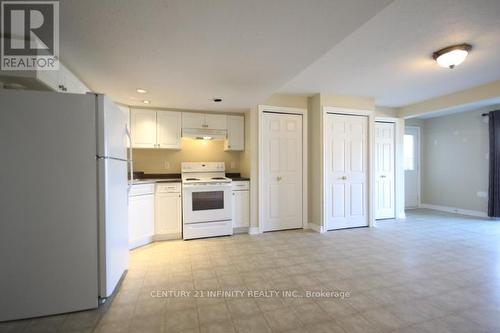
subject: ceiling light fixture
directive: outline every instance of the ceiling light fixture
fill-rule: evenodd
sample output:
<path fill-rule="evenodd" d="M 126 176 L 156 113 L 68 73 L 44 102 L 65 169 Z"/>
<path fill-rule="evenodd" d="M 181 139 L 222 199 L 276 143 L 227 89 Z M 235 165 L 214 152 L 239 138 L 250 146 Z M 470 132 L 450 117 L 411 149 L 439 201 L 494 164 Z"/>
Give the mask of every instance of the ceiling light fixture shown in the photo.
<path fill-rule="evenodd" d="M 214 98 L 213 101 L 216 102 L 222 102 L 222 99 L 220 98 Z"/>
<path fill-rule="evenodd" d="M 469 52 L 473 47 L 469 44 L 458 44 L 460 45 L 455 45 L 444 48 L 433 53 L 433 59 L 442 67 L 452 69 L 463 62 L 466 58 Z"/>
<path fill-rule="evenodd" d="M 135 90 L 138 91 L 136 92 L 143 94 L 147 93 L 147 90 L 139 88 Z"/>
<path fill-rule="evenodd" d="M 149 104 L 152 102 L 149 100 L 143 100 L 142 102 L 145 104 Z"/>

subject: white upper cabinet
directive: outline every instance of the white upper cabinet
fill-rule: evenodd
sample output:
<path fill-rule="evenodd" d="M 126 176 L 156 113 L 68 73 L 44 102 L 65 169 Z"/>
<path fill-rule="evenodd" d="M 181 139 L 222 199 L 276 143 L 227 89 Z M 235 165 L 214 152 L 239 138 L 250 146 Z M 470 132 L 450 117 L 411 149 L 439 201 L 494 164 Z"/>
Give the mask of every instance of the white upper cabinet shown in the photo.
<path fill-rule="evenodd" d="M 244 151 L 244 116 L 227 116 L 227 139 L 225 143 L 224 151 Z"/>
<path fill-rule="evenodd" d="M 139 109 L 131 109 L 131 118 L 132 144 L 133 148 L 156 148 L 156 142 L 157 138 L 156 131 L 157 128 L 156 123 L 156 113 L 155 111 Z"/>
<path fill-rule="evenodd" d="M 205 120 L 205 115 L 203 114 L 193 113 L 183 112 L 182 115 L 182 128 L 204 128 Z"/>
<path fill-rule="evenodd" d="M 225 115 L 214 115 L 206 114 L 205 117 L 205 122 L 206 128 L 210 129 L 225 130 L 227 129 L 227 116 Z"/>
<path fill-rule="evenodd" d="M 216 115 L 195 113 L 183 112 L 182 115 L 182 128 L 199 129 L 208 129 L 227 130 L 227 115 Z"/>
<path fill-rule="evenodd" d="M 156 142 L 158 148 L 175 149 L 181 149 L 181 124 L 182 114 L 181 112 L 165 111 L 156 111 L 157 138 Z"/>
<path fill-rule="evenodd" d="M 133 148 L 152 148 L 175 149 L 181 149 L 181 125 L 182 113 L 173 111 L 157 111 L 141 109 L 131 109 L 131 129 Z"/>

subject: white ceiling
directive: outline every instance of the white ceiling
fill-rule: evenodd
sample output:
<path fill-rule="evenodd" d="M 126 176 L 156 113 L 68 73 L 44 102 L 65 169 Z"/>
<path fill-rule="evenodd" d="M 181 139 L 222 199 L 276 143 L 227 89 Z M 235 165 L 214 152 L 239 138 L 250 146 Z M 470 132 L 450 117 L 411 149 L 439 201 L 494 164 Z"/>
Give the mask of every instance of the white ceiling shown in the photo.
<path fill-rule="evenodd" d="M 350 95 L 375 97 L 378 106 L 398 107 L 465 89 L 500 79 L 500 0 L 399 0 L 394 2 L 346 38 L 284 86 L 280 91 L 284 93 L 294 93 L 307 94 L 320 92 Z M 450 45 L 465 42 L 471 43 L 474 48 L 465 62 L 453 70 L 438 67 L 431 57 L 432 52 Z"/>
<path fill-rule="evenodd" d="M 240 110 L 262 103 L 265 99 L 385 7 L 392 0 L 162 0 L 135 1 L 111 0 L 60 0 L 60 51 L 62 61 L 82 79 L 92 90 L 110 95 L 114 100 L 130 105 L 142 105 L 141 100 L 145 98 L 152 100 L 151 106 L 190 109 Z M 296 91 L 312 91 L 305 81 L 299 79 L 290 89 Z M 135 92 L 136 88 L 146 88 L 149 93 L 143 96 Z M 214 97 L 224 98 L 223 103 L 212 103 Z"/>

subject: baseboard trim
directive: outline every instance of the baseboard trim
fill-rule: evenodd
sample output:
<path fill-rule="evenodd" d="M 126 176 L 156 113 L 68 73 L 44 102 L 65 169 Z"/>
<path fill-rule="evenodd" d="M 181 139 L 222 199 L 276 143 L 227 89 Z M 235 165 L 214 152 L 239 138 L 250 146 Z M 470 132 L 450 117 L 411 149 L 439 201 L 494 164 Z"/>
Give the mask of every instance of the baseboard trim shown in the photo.
<path fill-rule="evenodd" d="M 314 223 L 308 223 L 306 227 L 308 229 L 310 229 L 316 232 L 323 233 L 327 232 L 326 231 L 324 227 L 325 226 L 321 226 Z"/>
<path fill-rule="evenodd" d="M 131 242 L 129 242 L 129 250 L 130 250 L 147 245 L 153 242 L 154 241 L 153 236 L 146 236 L 135 240 Z"/>
<path fill-rule="evenodd" d="M 260 234 L 260 232 L 259 227 L 250 227 L 248 231 L 248 234 L 251 235 L 255 235 Z"/>
<path fill-rule="evenodd" d="M 160 241 L 173 240 L 177 240 L 182 239 L 182 234 L 180 233 L 172 233 L 168 234 L 157 234 L 153 236 L 153 241 Z"/>
<path fill-rule="evenodd" d="M 423 208 L 435 210 L 440 211 L 457 214 L 469 216 L 486 218 L 488 217 L 486 212 L 477 211 L 473 210 L 462 209 L 454 207 L 450 207 L 437 205 L 427 204 L 420 204 L 419 208 Z"/>
<path fill-rule="evenodd" d="M 249 233 L 249 227 L 233 227 L 233 234 L 245 234 Z"/>

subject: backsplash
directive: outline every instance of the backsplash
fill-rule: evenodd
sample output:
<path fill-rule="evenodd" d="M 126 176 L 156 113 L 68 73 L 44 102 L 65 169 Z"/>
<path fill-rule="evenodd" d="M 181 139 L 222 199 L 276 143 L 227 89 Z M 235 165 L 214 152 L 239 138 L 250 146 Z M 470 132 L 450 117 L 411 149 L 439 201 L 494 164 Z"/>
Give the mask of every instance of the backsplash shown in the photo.
<path fill-rule="evenodd" d="M 141 171 L 148 173 L 181 173 L 181 162 L 198 162 L 205 161 L 214 162 L 216 161 L 225 162 L 226 171 L 231 173 L 240 172 L 241 152 L 224 152 L 224 141 L 211 141 L 187 139 L 182 139 L 181 144 L 181 150 L 153 149 L 134 149 L 133 154 L 134 170 Z"/>

